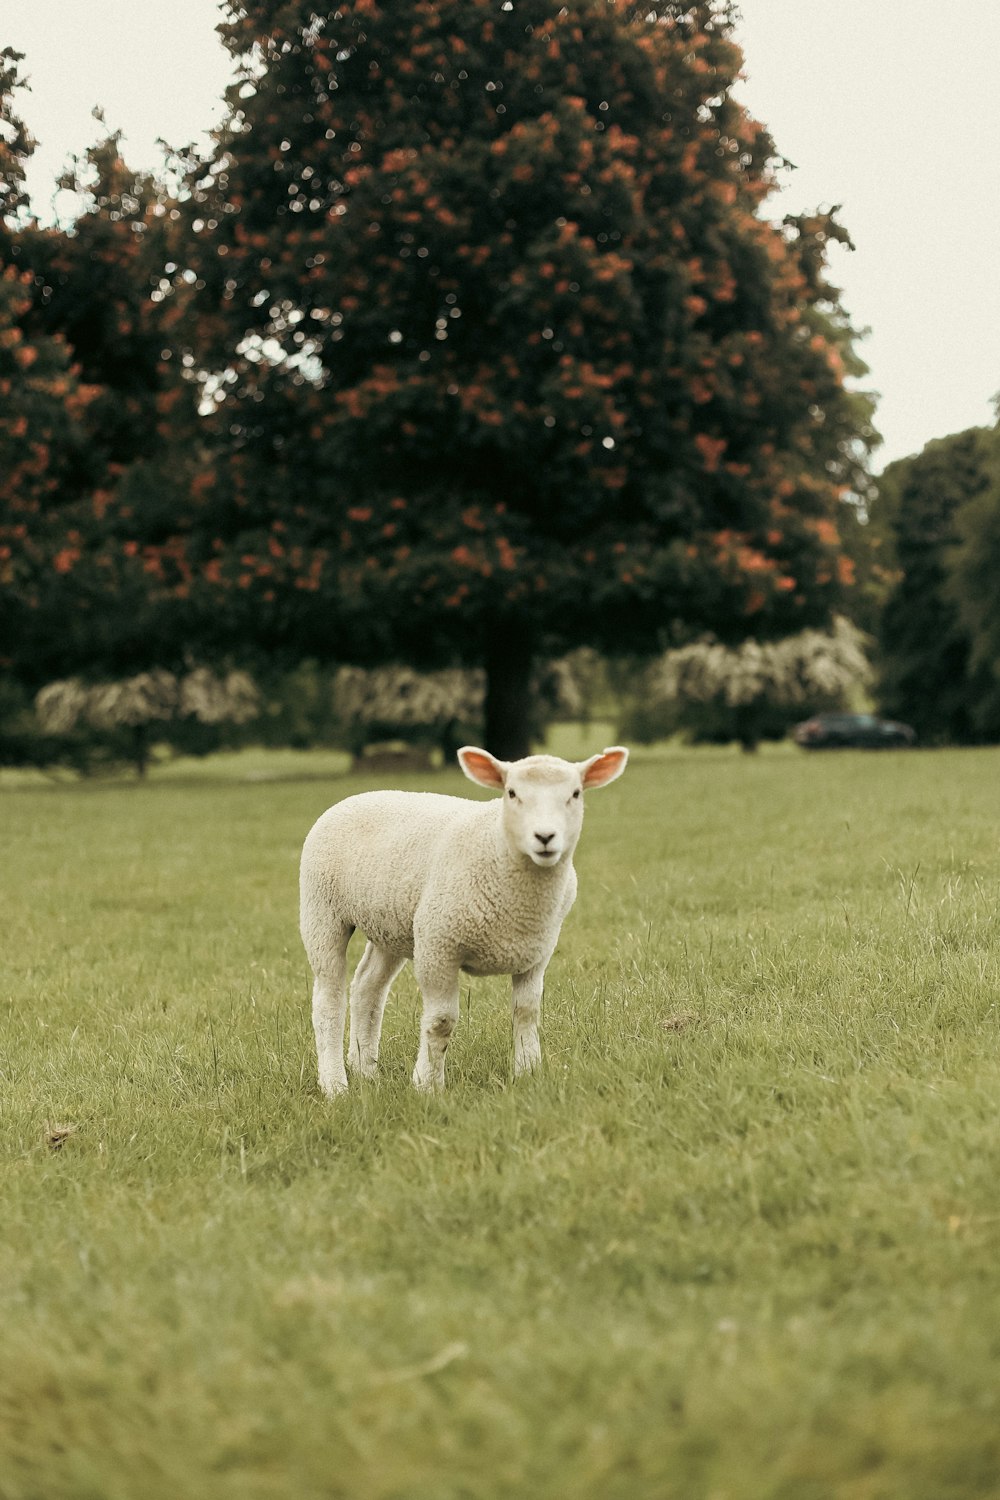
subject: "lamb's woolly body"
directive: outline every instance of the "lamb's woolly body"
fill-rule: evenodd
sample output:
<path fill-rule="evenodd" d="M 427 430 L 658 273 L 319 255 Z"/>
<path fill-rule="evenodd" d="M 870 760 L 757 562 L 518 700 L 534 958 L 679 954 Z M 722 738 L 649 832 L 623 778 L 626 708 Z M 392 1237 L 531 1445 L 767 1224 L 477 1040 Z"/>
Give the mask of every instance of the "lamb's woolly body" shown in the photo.
<path fill-rule="evenodd" d="M 537 868 L 526 856 L 514 856 L 503 837 L 500 800 L 483 803 L 439 794 L 386 791 L 355 795 L 328 810 L 310 832 L 303 851 L 301 874 L 303 941 L 315 971 L 325 968 L 331 942 L 343 926 L 361 930 L 373 943 L 406 958 L 414 957 L 415 945 L 430 946 L 441 960 L 474 975 L 516 974 L 529 970 L 552 955 L 563 919 L 574 901 L 577 881 L 571 859 L 550 870 Z"/>
<path fill-rule="evenodd" d="M 393 979 L 406 959 L 412 957 L 424 1004 L 414 1082 L 423 1089 L 443 1085 L 445 1051 L 458 1018 L 459 974 L 512 974 L 515 1072 L 533 1067 L 540 1058 L 538 1027 L 544 973 L 577 890 L 572 858 L 582 823 L 584 786 L 605 784 L 623 771 L 628 752 L 618 747 L 577 765 L 544 755 L 507 764 L 472 746 L 459 751 L 460 764 L 471 779 L 504 792 L 503 798 L 486 803 L 435 794 L 383 791 L 352 796 L 323 814 L 305 840 L 301 865 L 301 933 L 314 974 L 313 1013 L 322 1089 L 332 1095 L 348 1087 L 343 1055 L 347 947 L 352 931 L 361 930 L 369 940 L 351 985 L 349 1055 L 352 1067 L 366 1076 L 375 1073 L 384 1005 Z"/>

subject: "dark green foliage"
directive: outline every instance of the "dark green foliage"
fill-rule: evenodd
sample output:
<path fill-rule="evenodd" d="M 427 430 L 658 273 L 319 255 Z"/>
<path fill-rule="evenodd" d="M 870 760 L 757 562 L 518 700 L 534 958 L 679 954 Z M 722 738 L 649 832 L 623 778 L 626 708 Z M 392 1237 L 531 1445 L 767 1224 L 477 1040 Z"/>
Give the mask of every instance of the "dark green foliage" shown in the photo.
<path fill-rule="evenodd" d="M 181 666 L 188 649 L 184 616 L 164 617 L 151 600 L 158 568 L 145 548 L 171 534 L 180 496 L 188 493 L 196 461 L 195 386 L 183 379 L 181 355 L 171 332 L 180 312 L 179 298 L 165 305 L 160 288 L 175 226 L 156 180 L 128 172 L 115 133 L 93 147 L 63 180 L 83 195 L 84 206 L 69 230 L 10 219 L 3 230 L 0 293 L 0 397 L 7 398 L 0 420 L 0 623 L 4 644 L 2 663 L 32 688 L 80 669 L 125 675 L 154 661 Z"/>
<path fill-rule="evenodd" d="M 92 762 L 86 734 L 69 735 L 48 733 L 42 730 L 34 713 L 31 697 L 21 685 L 10 677 L 0 676 L 0 767 L 32 767 L 42 769 L 66 767 L 79 771 L 87 770 Z"/>
<path fill-rule="evenodd" d="M 840 515 L 838 525 L 845 553 L 850 562 L 853 578 L 849 610 L 850 619 L 866 634 L 873 637 L 878 635 L 886 602 L 899 581 L 895 533 L 885 505 L 879 503 L 877 481 L 872 482 L 863 507 L 845 506 Z"/>
<path fill-rule="evenodd" d="M 181 428 L 179 404 L 183 392 L 189 391 L 186 416 L 190 417 L 193 392 L 180 380 L 180 351 L 173 347 L 171 329 L 179 310 L 175 303 L 165 307 L 160 286 L 176 234 L 161 184 L 151 175 L 131 172 L 120 154 L 120 132 L 113 132 L 94 145 L 64 174 L 60 185 L 79 194 L 84 206 L 68 230 L 31 224 L 22 227 L 10 248 L 20 269 L 32 272 L 33 292 L 29 327 L 66 340 L 82 381 L 93 391 L 86 416 L 97 480 L 115 475 L 139 456 L 149 457 L 163 443 L 167 416 L 173 429 Z"/>
<path fill-rule="evenodd" d="M 627 743 L 651 745 L 678 734 L 691 744 L 729 744 L 734 742 L 751 751 L 763 741 L 780 741 L 787 736 L 792 725 L 804 716 L 801 709 L 761 702 L 732 707 L 721 702 L 689 703 L 663 701 L 657 702 L 636 698 L 628 706 L 619 721 L 617 735 Z"/>
<path fill-rule="evenodd" d="M 987 429 L 972 429 L 928 444 L 921 453 L 890 465 L 880 480 L 876 512 L 893 530 L 900 577 L 886 604 L 880 633 L 881 659 L 880 705 L 884 711 L 913 725 L 924 743 L 969 743 L 1000 738 L 1000 686 L 987 648 L 974 652 L 968 622 L 989 573 L 988 535 L 990 506 L 987 499 L 997 438 Z M 957 587 L 951 576 L 957 565 L 969 588 Z M 994 571 L 988 605 L 994 604 L 997 575 Z M 954 549 L 964 537 L 965 545 L 957 556 Z M 977 594 L 969 592 L 977 579 Z"/>
<path fill-rule="evenodd" d="M 963 507 L 955 519 L 959 545 L 950 558 L 950 595 L 957 609 L 959 619 L 969 635 L 971 665 L 974 672 L 991 680 L 991 690 L 986 696 L 991 726 L 995 721 L 1000 732 L 1000 544 L 1000 433 L 994 432 L 985 456 L 985 484 Z"/>

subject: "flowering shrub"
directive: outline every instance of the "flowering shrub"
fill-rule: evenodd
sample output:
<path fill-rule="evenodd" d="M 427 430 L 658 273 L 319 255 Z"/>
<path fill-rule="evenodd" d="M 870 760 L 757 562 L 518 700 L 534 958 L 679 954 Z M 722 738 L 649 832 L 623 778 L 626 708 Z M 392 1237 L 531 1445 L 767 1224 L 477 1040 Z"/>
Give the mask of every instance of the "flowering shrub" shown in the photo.
<path fill-rule="evenodd" d="M 260 695 L 250 675 L 236 670 L 221 676 L 199 667 L 179 677 L 163 670 L 145 672 L 117 681 L 89 685 L 77 677 L 50 683 L 35 696 L 35 715 L 43 734 L 54 736 L 94 735 L 106 757 L 130 760 L 142 775 L 146 769 L 155 732 L 175 743 L 179 737 L 185 749 L 216 749 L 217 737 L 185 743 L 184 728 L 193 724 L 217 729 L 225 725 L 246 725 L 260 713 Z"/>
<path fill-rule="evenodd" d="M 471 736 L 482 712 L 485 677 L 480 671 L 455 669 L 421 673 L 404 666 L 387 666 L 369 670 L 353 667 L 340 667 L 333 682 L 334 710 L 346 746 L 357 759 L 369 744 L 398 740 L 428 749 L 435 744 L 447 754 Z"/>
<path fill-rule="evenodd" d="M 696 740 L 738 740 L 750 750 L 763 738 L 782 738 L 793 721 L 812 712 L 849 707 L 873 678 L 863 634 L 849 621 L 839 616 L 829 631 L 807 630 L 778 641 L 761 642 L 751 639 L 731 648 L 708 637 L 667 652 L 644 673 L 641 698 L 629 710 L 623 732 L 643 740 L 683 730 Z"/>

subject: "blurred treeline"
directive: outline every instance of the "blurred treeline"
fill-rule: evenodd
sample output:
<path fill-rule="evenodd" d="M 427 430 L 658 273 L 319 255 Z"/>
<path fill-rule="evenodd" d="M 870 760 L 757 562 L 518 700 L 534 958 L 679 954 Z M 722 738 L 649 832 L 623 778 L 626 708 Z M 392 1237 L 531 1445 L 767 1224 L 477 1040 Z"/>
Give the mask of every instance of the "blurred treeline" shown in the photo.
<path fill-rule="evenodd" d="M 782 739 L 797 720 L 824 710 L 873 708 L 913 725 L 924 745 L 1000 742 L 1000 433 L 978 428 L 929 443 L 922 452 L 891 464 L 876 483 L 869 514 L 849 534 L 858 572 L 851 619 L 840 615 L 828 631 L 803 631 L 780 640 L 725 646 L 708 637 L 651 657 L 609 658 L 585 647 L 537 667 L 531 684 L 531 728 L 538 739 L 554 721 L 599 722 L 630 742 L 648 743 L 678 735 L 696 743 L 738 740 L 750 749 L 764 739 Z M 154 753 L 196 754 L 248 745 L 341 748 L 361 763 L 371 753 L 408 753 L 427 764 L 439 763 L 482 732 L 485 678 L 477 669 L 421 671 L 397 663 L 367 670 L 306 660 L 287 670 L 155 672 L 95 683 L 61 679 L 34 695 L 0 680 L 0 764 L 66 765 L 85 772 L 130 763 L 142 771 Z"/>

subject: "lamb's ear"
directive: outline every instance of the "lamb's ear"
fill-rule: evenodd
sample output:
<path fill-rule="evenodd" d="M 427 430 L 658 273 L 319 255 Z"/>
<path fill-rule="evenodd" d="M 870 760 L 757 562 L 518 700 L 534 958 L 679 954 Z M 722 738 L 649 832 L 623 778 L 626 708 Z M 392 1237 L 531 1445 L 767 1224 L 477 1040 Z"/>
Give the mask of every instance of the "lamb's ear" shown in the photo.
<path fill-rule="evenodd" d="M 607 748 L 602 752 L 578 764 L 584 788 L 597 788 L 605 785 L 619 777 L 625 770 L 629 754 L 627 748 L 617 746 Z"/>
<path fill-rule="evenodd" d="M 458 750 L 457 757 L 462 770 L 469 779 L 482 786 L 500 789 L 504 788 L 507 764 L 495 758 L 487 751 L 477 747 L 467 746 Z"/>

